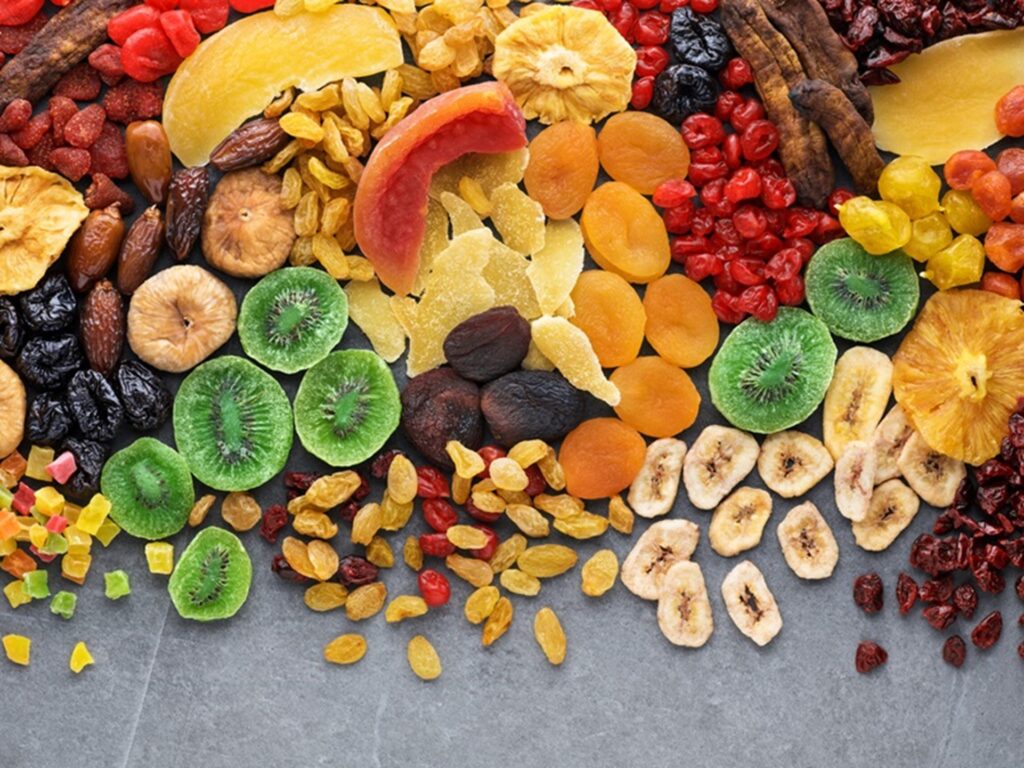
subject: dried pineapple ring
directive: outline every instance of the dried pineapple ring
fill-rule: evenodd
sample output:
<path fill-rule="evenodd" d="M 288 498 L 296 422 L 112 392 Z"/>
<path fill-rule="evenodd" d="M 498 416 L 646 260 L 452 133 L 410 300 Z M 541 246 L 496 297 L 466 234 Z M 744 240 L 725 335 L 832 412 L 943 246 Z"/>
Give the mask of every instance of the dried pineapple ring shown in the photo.
<path fill-rule="evenodd" d="M 546 125 L 568 119 L 590 123 L 627 107 L 631 94 L 631 81 L 636 62 L 636 52 L 601 13 L 575 7 L 555 6 L 520 19 L 504 30 L 496 39 L 492 74 L 510 88 L 527 119 L 537 118 Z"/>
<path fill-rule="evenodd" d="M 89 213 L 79 192 L 63 177 L 34 166 L 19 168 L 0 166 L 0 294 L 16 294 L 33 288 L 57 259 L 71 237 Z"/>

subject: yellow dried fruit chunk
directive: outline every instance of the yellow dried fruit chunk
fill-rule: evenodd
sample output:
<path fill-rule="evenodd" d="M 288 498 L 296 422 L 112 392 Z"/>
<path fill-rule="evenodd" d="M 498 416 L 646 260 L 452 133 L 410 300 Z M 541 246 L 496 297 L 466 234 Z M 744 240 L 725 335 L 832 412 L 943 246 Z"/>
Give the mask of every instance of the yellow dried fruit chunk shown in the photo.
<path fill-rule="evenodd" d="M 488 198 L 479 182 L 464 175 L 459 181 L 458 186 L 458 193 L 473 209 L 478 215 L 485 218 L 489 216 L 492 210 L 491 202 Z"/>
<path fill-rule="evenodd" d="M 366 559 L 374 565 L 380 568 L 391 568 L 394 564 L 394 555 L 391 547 L 387 540 L 380 536 L 375 536 L 366 547 Z"/>
<path fill-rule="evenodd" d="M 223 520 L 235 530 L 241 532 L 249 530 L 259 523 L 262 517 L 262 509 L 254 497 L 247 493 L 235 492 L 227 494 L 222 504 L 221 513 Z"/>
<path fill-rule="evenodd" d="M 595 553 L 583 566 L 581 572 L 581 587 L 584 594 L 593 597 L 598 597 L 604 594 L 613 587 L 618 575 L 619 565 L 615 552 L 609 549 L 602 549 Z"/>
<path fill-rule="evenodd" d="M 528 149 L 524 148 L 513 152 L 489 154 L 468 154 L 439 169 L 431 179 L 430 197 L 438 200 L 444 191 L 457 194 L 460 180 L 464 177 L 468 177 L 479 184 L 484 194 L 489 198 L 497 187 L 507 183 L 518 184 L 523 178 L 529 159 Z"/>
<path fill-rule="evenodd" d="M 531 339 L 527 354 L 521 365 L 524 370 L 555 371 L 555 366 L 551 361 L 541 353 L 535 342 Z"/>
<path fill-rule="evenodd" d="M 491 219 L 503 242 L 510 248 L 522 254 L 534 254 L 541 250 L 545 243 L 545 218 L 541 204 L 532 199 L 515 184 L 508 183 L 498 186 L 490 196 L 492 206 Z"/>
<path fill-rule="evenodd" d="M 314 577 L 320 581 L 325 581 L 333 576 L 337 572 L 339 565 L 339 556 L 336 550 L 324 541 L 315 540 L 308 543 L 307 548 L 308 559 L 313 569 Z"/>
<path fill-rule="evenodd" d="M 512 491 L 500 490 L 496 492 L 505 500 L 507 505 L 511 504 L 532 505 L 532 498 L 524 491 Z"/>
<path fill-rule="evenodd" d="M 431 643 L 423 635 L 417 635 L 410 639 L 407 648 L 407 660 L 412 671 L 422 680 L 429 681 L 438 678 L 442 672 L 442 665 L 439 656 Z"/>
<path fill-rule="evenodd" d="M 349 500 L 361 484 L 362 480 L 356 472 L 349 470 L 345 470 L 318 478 L 311 484 L 304 497 L 307 503 L 323 510 L 331 509 Z"/>
<path fill-rule="evenodd" d="M 403 546 L 403 557 L 404 561 L 409 568 L 417 572 L 422 569 L 424 562 L 424 554 L 419 543 L 418 537 L 411 535 L 407 537 Z"/>
<path fill-rule="evenodd" d="M 371 617 L 379 612 L 383 607 L 387 597 L 387 590 L 384 582 L 375 582 L 358 587 L 349 594 L 345 606 L 347 618 L 353 621 L 359 621 Z"/>
<path fill-rule="evenodd" d="M 302 576 L 313 579 L 317 579 L 317 576 L 308 554 L 308 548 L 304 541 L 289 536 L 284 539 L 282 543 L 282 553 L 286 561 L 291 568 Z"/>
<path fill-rule="evenodd" d="M 452 553 L 446 557 L 445 564 L 453 573 L 475 587 L 482 587 L 492 583 L 494 574 L 489 564 L 485 561 Z"/>
<path fill-rule="evenodd" d="M 526 549 L 527 541 L 521 534 L 514 534 L 498 545 L 495 550 L 488 563 L 494 573 L 501 573 L 515 563 L 521 553 Z"/>
<path fill-rule="evenodd" d="M 474 492 L 472 495 L 473 504 L 481 511 L 487 513 L 498 514 L 504 511 L 506 507 L 506 503 L 503 498 L 492 492 Z"/>
<path fill-rule="evenodd" d="M 309 587 L 304 594 L 304 602 L 309 609 L 319 612 L 324 612 L 337 609 L 345 605 L 349 593 L 346 587 L 336 582 L 322 582 Z"/>
<path fill-rule="evenodd" d="M 324 649 L 324 657 L 326 661 L 337 664 L 346 665 L 357 662 L 364 657 L 367 649 L 366 640 L 359 634 L 345 634 L 336 638 L 326 645 Z"/>
<path fill-rule="evenodd" d="M 440 195 L 441 203 L 447 212 L 451 225 L 453 239 L 468 232 L 486 228 L 476 211 L 464 200 L 456 194 L 445 192 Z"/>
<path fill-rule="evenodd" d="M 559 665 L 564 661 L 567 649 L 567 643 L 563 628 L 555 612 L 549 607 L 543 607 L 535 614 L 534 623 L 534 635 L 538 644 L 548 660 L 553 665 Z"/>
<path fill-rule="evenodd" d="M 467 597 L 464 609 L 464 615 L 471 624 L 479 624 L 488 618 L 493 611 L 500 597 L 500 593 L 497 587 L 491 586 L 485 586 L 477 589 Z"/>
<path fill-rule="evenodd" d="M 583 540 L 593 538 L 604 534 L 610 524 L 607 518 L 587 512 L 582 512 L 575 515 L 556 519 L 553 526 L 557 531 L 573 538 Z"/>
<path fill-rule="evenodd" d="M 448 441 L 446 445 L 446 451 L 455 466 L 456 475 L 465 479 L 471 479 L 483 472 L 486 467 L 485 462 L 478 452 L 467 447 L 458 441 Z"/>
<path fill-rule="evenodd" d="M 507 597 L 502 596 L 497 601 L 484 623 L 482 631 L 482 644 L 487 648 L 506 633 L 512 622 L 514 611 L 512 604 Z"/>
<path fill-rule="evenodd" d="M 338 532 L 338 525 L 324 513 L 310 509 L 298 512 L 293 521 L 293 527 L 296 532 L 302 535 L 322 539 L 332 539 Z"/>
<path fill-rule="evenodd" d="M 552 495 L 540 494 L 533 500 L 537 508 L 556 518 L 570 518 L 584 512 L 584 505 L 582 501 L 568 494 Z"/>
<path fill-rule="evenodd" d="M 512 458 L 504 457 L 499 457 L 492 462 L 489 469 L 489 474 L 495 485 L 499 490 L 516 491 L 522 491 L 528 486 L 529 480 L 522 466 Z"/>
<path fill-rule="evenodd" d="M 538 594 L 541 588 L 541 582 L 535 577 L 513 568 L 509 568 L 501 572 L 499 581 L 502 587 L 512 593 L 524 596 L 534 596 Z"/>
<path fill-rule="evenodd" d="M 512 446 L 507 455 L 507 459 L 511 460 L 524 469 L 538 462 L 547 456 L 551 451 L 550 446 L 542 440 L 534 439 L 519 442 Z M 493 477 L 493 462 L 492 464 L 491 476 Z"/>
<path fill-rule="evenodd" d="M 571 569 L 576 563 L 578 558 L 575 551 L 566 546 L 553 544 L 544 544 L 528 548 L 518 557 L 517 564 L 521 570 L 538 578 L 549 578 L 557 576 Z"/>
<path fill-rule="evenodd" d="M 618 388 L 605 377 L 597 357 L 585 333 L 562 317 L 542 317 L 532 321 L 532 338 L 541 353 L 550 360 L 573 386 L 588 392 L 612 406 L 618 405 L 621 398 Z"/>
<path fill-rule="evenodd" d="M 188 517 L 188 524 L 192 527 L 196 527 L 204 521 L 216 498 L 213 494 L 207 494 L 198 499 L 193 506 Z"/>
<path fill-rule="evenodd" d="M 465 550 L 476 550 L 485 547 L 489 541 L 489 537 L 481 529 L 468 525 L 453 525 L 447 529 L 446 534 L 448 541 L 458 548 Z"/>
<path fill-rule="evenodd" d="M 352 521 L 352 543 L 367 545 L 381 528 L 383 520 L 382 510 L 379 504 L 371 502 L 359 509 Z"/>
<path fill-rule="evenodd" d="M 630 535 L 633 530 L 635 518 L 634 514 L 620 495 L 617 494 L 610 499 L 608 509 L 610 526 L 620 533 Z"/>
<path fill-rule="evenodd" d="M 387 490 L 393 500 L 400 505 L 415 500 L 418 489 L 418 478 L 415 466 L 404 454 L 398 454 L 393 459 L 388 470 L 387 479 Z"/>
<path fill-rule="evenodd" d="M 495 305 L 504 306 L 513 306 L 527 321 L 540 316 L 541 312 L 533 287 L 528 277 L 529 262 L 521 253 L 508 247 L 492 237 L 489 243 L 489 261 L 482 274 L 495 293 Z"/>
<path fill-rule="evenodd" d="M 526 535 L 535 538 L 549 536 L 549 522 L 538 511 L 531 506 L 520 504 L 509 504 L 505 511 L 505 515 Z"/>
<path fill-rule="evenodd" d="M 428 606 L 422 597 L 410 595 L 400 595 L 392 600 L 385 612 L 385 619 L 387 623 L 398 623 L 406 619 L 421 616 L 426 614 L 428 610 Z"/>
<path fill-rule="evenodd" d="M 344 287 L 348 301 L 350 318 L 368 338 L 375 352 L 388 362 L 394 362 L 405 352 L 406 334 L 394 313 L 389 297 L 382 291 L 378 280 L 374 279 L 365 282 L 351 281 Z"/>
<path fill-rule="evenodd" d="M 584 266 L 584 240 L 578 223 L 573 218 L 560 221 L 548 221 L 545 227 L 543 248 L 533 253 L 527 275 L 532 283 L 542 314 L 554 314 L 567 301 Z"/>
<path fill-rule="evenodd" d="M 401 504 L 395 501 L 391 496 L 389 491 L 385 490 L 381 503 L 382 520 L 381 528 L 388 531 L 396 531 L 401 529 L 407 523 L 411 516 L 413 511 L 413 502 L 409 501 Z"/>
<path fill-rule="evenodd" d="M 469 478 L 465 478 L 455 473 L 452 478 L 451 484 L 452 494 L 452 500 L 457 504 L 464 504 L 469 497 L 472 480 Z"/>

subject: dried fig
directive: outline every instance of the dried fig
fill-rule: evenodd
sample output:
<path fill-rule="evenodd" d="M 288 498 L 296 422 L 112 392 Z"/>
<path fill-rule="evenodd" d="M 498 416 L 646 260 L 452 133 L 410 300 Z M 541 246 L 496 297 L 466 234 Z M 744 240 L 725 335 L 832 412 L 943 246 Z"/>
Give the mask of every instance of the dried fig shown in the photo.
<path fill-rule="evenodd" d="M 479 383 L 491 381 L 504 374 L 519 368 L 528 351 L 531 337 L 530 325 L 513 306 L 499 306 L 475 315 L 456 325 L 449 333 L 444 342 L 443 348 L 447 361 L 460 377 Z"/>
<path fill-rule="evenodd" d="M 584 415 L 585 401 L 583 393 L 576 389 L 558 373 L 541 371 L 519 371 L 504 375 L 483 388 L 481 398 L 481 409 L 490 431 L 498 443 L 507 446 L 529 439 L 539 439 L 549 442 L 558 440 L 579 424 Z"/>
<path fill-rule="evenodd" d="M 401 396 L 402 408 L 401 425 L 409 440 L 426 458 L 439 467 L 451 470 L 455 467 L 445 449 L 447 442 L 455 439 L 471 449 L 481 445 L 483 433 L 480 405 L 480 393 L 477 385 L 461 378 L 451 369 L 439 368 L 410 379 Z"/>

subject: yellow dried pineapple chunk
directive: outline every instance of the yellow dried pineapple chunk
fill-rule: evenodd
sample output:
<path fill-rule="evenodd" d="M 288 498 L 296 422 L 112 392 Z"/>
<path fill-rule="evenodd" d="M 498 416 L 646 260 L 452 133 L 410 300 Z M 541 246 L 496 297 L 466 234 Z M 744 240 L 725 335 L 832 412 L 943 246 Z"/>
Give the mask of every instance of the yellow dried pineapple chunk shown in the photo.
<path fill-rule="evenodd" d="M 521 316 L 528 320 L 538 317 L 541 313 L 535 292 L 527 274 L 529 263 L 522 254 L 508 247 L 492 237 L 489 243 L 489 261 L 483 272 L 484 278 L 495 291 L 495 304 L 501 306 L 514 306 Z"/>
<path fill-rule="evenodd" d="M 545 314 L 556 314 L 569 298 L 584 265 L 584 241 L 578 223 L 572 219 L 557 221 L 548 221 L 545 227 L 544 246 L 532 256 L 527 275 L 533 285 L 541 310 Z"/>
<path fill-rule="evenodd" d="M 465 176 L 478 183 L 486 196 L 490 197 L 495 189 L 505 183 L 517 184 L 523 179 L 530 155 L 527 148 L 507 153 L 470 153 L 440 168 L 432 177 L 430 195 L 434 199 L 440 199 L 441 192 L 459 193 L 459 181 Z"/>
<path fill-rule="evenodd" d="M 352 281 L 345 286 L 345 291 L 348 301 L 350 318 L 360 328 L 370 341 L 375 352 L 389 363 L 398 359 L 405 350 L 406 333 L 395 315 L 388 296 L 382 292 L 379 282 L 375 278 L 366 282 Z"/>
<path fill-rule="evenodd" d="M 532 321 L 532 339 L 541 353 L 550 360 L 573 386 L 590 393 L 613 407 L 622 399 L 618 388 L 605 377 L 597 357 L 586 334 L 567 320 L 560 317 L 542 317 Z"/>
<path fill-rule="evenodd" d="M 503 242 L 510 248 L 522 254 L 534 254 L 541 250 L 545 243 L 545 217 L 541 205 L 532 199 L 515 184 L 508 183 L 501 185 L 495 189 L 490 198 L 492 204 L 491 219 Z"/>
<path fill-rule="evenodd" d="M 440 197 L 441 203 L 448 214 L 451 224 L 453 238 L 473 230 L 486 228 L 484 223 L 470 205 L 458 195 L 447 192 L 443 192 Z"/>

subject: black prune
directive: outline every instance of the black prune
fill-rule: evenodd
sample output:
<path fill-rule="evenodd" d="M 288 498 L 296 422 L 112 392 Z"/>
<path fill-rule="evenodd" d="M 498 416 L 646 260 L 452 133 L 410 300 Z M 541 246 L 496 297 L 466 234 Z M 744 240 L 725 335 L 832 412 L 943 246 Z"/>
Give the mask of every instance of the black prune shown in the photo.
<path fill-rule="evenodd" d="M 67 404 L 79 432 L 84 436 L 103 442 L 107 442 L 113 439 L 124 420 L 124 410 L 116 392 L 99 371 L 85 370 L 76 373 L 67 388 L 66 397 Z"/>
<path fill-rule="evenodd" d="M 689 6 L 682 6 L 674 10 L 671 19 L 669 39 L 675 54 L 677 63 L 694 65 L 715 73 L 724 66 L 732 50 L 729 40 L 722 26 L 714 17 L 704 14 L 697 14 Z"/>
<path fill-rule="evenodd" d="M 483 436 L 483 426 L 480 408 L 480 392 L 477 385 L 462 378 L 449 368 L 441 368 L 417 376 L 409 380 L 401 396 L 402 407 L 401 426 L 411 442 L 432 464 L 450 471 L 455 468 L 445 449 L 448 440 L 456 440 L 473 449 L 480 446 Z"/>
<path fill-rule="evenodd" d="M 26 341 L 15 360 L 15 367 L 27 383 L 41 389 L 54 389 L 64 386 L 74 373 L 83 367 L 84 359 L 78 339 L 74 334 L 62 334 L 52 337 L 34 337 Z"/>
<path fill-rule="evenodd" d="M 490 431 L 498 443 L 507 447 L 528 439 L 539 439 L 549 442 L 558 440 L 581 422 L 585 409 L 585 397 L 558 373 L 544 371 L 521 371 L 508 374 L 485 386 L 481 396 L 481 409 Z"/>
<path fill-rule="evenodd" d="M 719 87 L 716 80 L 705 70 L 698 66 L 687 64 L 677 64 L 668 67 L 656 77 L 652 102 L 656 111 L 668 120 L 679 121 L 692 114 L 712 110 L 719 95 Z"/>
<path fill-rule="evenodd" d="M 76 498 L 84 498 L 98 492 L 101 471 L 108 455 L 108 449 L 104 444 L 88 439 L 70 437 L 63 442 L 57 452 L 58 454 L 68 451 L 74 455 L 76 462 L 76 470 L 63 487 L 66 492 Z"/>
<path fill-rule="evenodd" d="M 19 350 L 24 333 L 22 321 L 15 304 L 10 298 L 0 296 L 0 359 L 9 359 L 14 357 Z"/>
<path fill-rule="evenodd" d="M 25 425 L 25 438 L 33 445 L 54 447 L 70 434 L 73 424 L 71 416 L 62 396 L 55 393 L 44 392 L 35 396 L 31 402 L 27 411 Z"/>
<path fill-rule="evenodd" d="M 77 313 L 77 302 L 65 275 L 61 273 L 55 273 L 47 277 L 34 288 L 20 297 L 20 304 L 24 320 L 29 327 L 37 331 L 51 332 L 65 329 L 72 324 Z"/>
<path fill-rule="evenodd" d="M 446 359 L 458 375 L 476 383 L 485 383 L 518 368 L 527 354 L 531 337 L 530 325 L 513 306 L 499 306 L 473 316 L 455 326 L 446 337 L 443 347 Z"/>
<path fill-rule="evenodd" d="M 143 363 L 135 361 L 125 361 L 116 371 L 114 381 L 128 422 L 135 430 L 148 431 L 156 429 L 163 425 L 170 416 L 173 398 L 158 375 Z"/>

